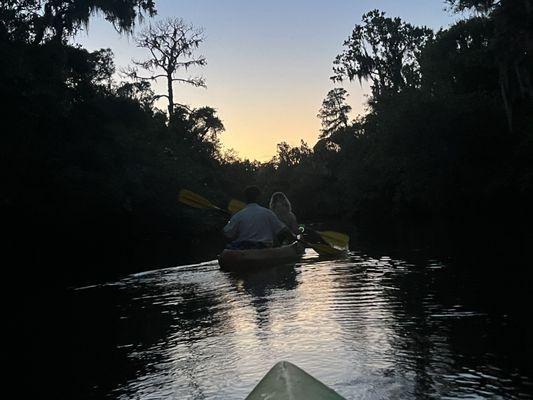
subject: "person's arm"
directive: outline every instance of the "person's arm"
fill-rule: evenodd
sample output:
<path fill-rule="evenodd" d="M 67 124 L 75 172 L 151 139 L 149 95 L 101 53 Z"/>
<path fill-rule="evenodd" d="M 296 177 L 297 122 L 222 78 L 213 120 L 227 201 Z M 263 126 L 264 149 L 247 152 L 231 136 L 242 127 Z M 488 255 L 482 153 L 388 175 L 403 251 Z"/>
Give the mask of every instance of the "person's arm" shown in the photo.
<path fill-rule="evenodd" d="M 288 226 L 292 232 L 292 233 L 296 235 L 299 234 L 299 228 L 296 217 L 292 212 L 290 212 L 289 217 L 289 226 Z"/>
<path fill-rule="evenodd" d="M 277 217 L 275 213 L 271 212 L 271 224 L 274 235 L 273 236 L 282 242 L 284 238 L 288 238 L 290 240 L 296 240 L 297 238 L 285 224 Z"/>
<path fill-rule="evenodd" d="M 281 231 L 278 232 L 276 236 L 277 240 L 279 243 L 283 243 L 284 239 L 286 239 L 289 241 L 296 241 L 297 239 L 296 235 L 286 226 L 284 226 Z"/>
<path fill-rule="evenodd" d="M 239 219 L 234 215 L 228 222 L 223 229 L 223 232 L 225 236 L 229 241 L 233 241 L 238 235 L 238 231 Z"/>

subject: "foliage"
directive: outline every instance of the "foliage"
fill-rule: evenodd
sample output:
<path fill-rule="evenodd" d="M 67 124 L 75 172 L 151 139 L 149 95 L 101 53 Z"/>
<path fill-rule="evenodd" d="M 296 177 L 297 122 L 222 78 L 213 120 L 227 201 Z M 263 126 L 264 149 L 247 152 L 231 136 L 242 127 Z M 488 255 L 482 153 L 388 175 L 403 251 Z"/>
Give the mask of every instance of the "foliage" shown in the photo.
<path fill-rule="evenodd" d="M 330 90 L 318 115 L 323 121 L 322 135 L 312 148 L 304 142 L 294 147 L 282 141 L 274 158 L 266 163 L 240 159 L 232 152 L 221 153 L 219 137 L 225 128 L 214 107 L 191 107 L 172 103 L 168 115 L 153 106 L 156 97 L 148 81 L 114 82 L 113 54 L 108 48 L 92 52 L 66 44 L 66 38 L 86 23 L 92 12 L 102 11 L 121 28 L 130 30 L 139 14 L 155 12 L 151 1 L 3 1 L 0 10 L 0 92 L 4 95 L 3 114 L 0 211 L 12 237 L 30 240 L 36 266 L 48 257 L 66 266 L 74 256 L 80 264 L 78 271 L 70 267 L 71 274 L 85 276 L 89 267 L 117 273 L 151 265 L 173 263 L 206 238 L 217 238 L 225 217 L 191 210 L 176 205 L 177 190 L 186 187 L 222 206 L 232 197 L 240 199 L 243 186 L 256 183 L 263 188 L 265 204 L 273 191 L 286 191 L 300 220 L 339 220 L 384 227 L 396 220 L 418 221 L 479 219 L 530 221 L 533 198 L 533 99 L 531 87 L 531 9 L 529 0 L 488 2 L 459 0 L 450 2 L 459 8 L 484 6 L 487 12 L 477 13 L 434 34 L 424 27 L 416 27 L 375 10 L 365 15 L 334 62 L 335 80 L 369 80 L 372 90 L 367 113 L 349 122 L 345 89 Z M 152 43 L 169 43 L 174 55 L 191 55 L 201 42 L 199 35 L 184 47 L 170 34 Z M 166 72 L 206 62 L 201 57 L 175 61 Z M 145 67 L 158 67 L 154 58 Z M 164 242 L 170 243 L 166 251 L 159 250 Z M 188 32 L 193 27 L 177 24 Z"/>
<path fill-rule="evenodd" d="M 105 19 L 109 21 L 121 32 L 130 32 L 134 25 L 137 18 L 141 18 L 145 14 L 151 16 L 156 13 L 154 0 L 132 0 L 110 1 L 88 0 L 3 0 L 0 4 L 1 11 L 2 29 L 11 39 L 31 41 L 36 45 L 51 40 L 61 41 L 71 36 L 88 24 L 90 17 L 96 13 L 102 13 Z"/>
<path fill-rule="evenodd" d="M 323 102 L 318 114 L 317 117 L 321 119 L 322 127 L 322 132 L 320 136 L 322 138 L 329 136 L 333 132 L 342 127 L 348 127 L 349 118 L 348 114 L 351 112 L 351 107 L 345 101 L 348 95 L 346 90 L 342 88 L 336 88 L 329 91 Z"/>
<path fill-rule="evenodd" d="M 34 253 L 52 257 L 59 265 L 78 254 L 79 269 L 69 269 L 70 281 L 93 275 L 121 273 L 121 268 L 145 268 L 147 264 L 172 262 L 169 257 L 184 256 L 188 253 L 195 238 L 210 234 L 217 235 L 223 221 L 218 215 L 205 215 L 205 224 L 195 223 L 199 214 L 176 205 L 176 195 L 181 187 L 190 188 L 221 202 L 223 167 L 219 152 L 218 135 L 224 128 L 212 107 L 200 107 L 184 113 L 184 123 L 169 124 L 164 113 L 153 107 L 154 94 L 148 82 L 114 82 L 112 77 L 115 70 L 112 53 L 108 48 L 92 52 L 79 47 L 52 40 L 35 43 L 36 28 L 26 25 L 26 14 L 14 7 L 5 26 L 12 27 L 0 42 L 0 90 L 10 100 L 3 105 L 2 162 L 1 174 L 5 189 L 0 198 L 0 210 L 6 224 L 12 231 L 12 237 L 18 237 L 30 226 Z M 159 248 L 162 242 L 171 242 L 174 250 L 162 256 Z M 15 35 L 17 24 L 31 30 L 27 35 Z M 89 265 L 94 266 L 92 272 L 87 269 Z"/>
<path fill-rule="evenodd" d="M 208 157 L 214 159 L 219 157 L 220 144 L 218 136 L 225 130 L 222 121 L 217 117 L 215 108 L 209 107 L 203 107 L 192 109 L 184 106 L 180 106 L 175 108 L 173 120 L 171 122 L 170 127 L 172 131 L 181 132 L 183 141 L 191 150 L 203 153 Z"/>
<path fill-rule="evenodd" d="M 406 87 L 418 86 L 419 80 L 419 69 L 418 60 L 421 50 L 433 33 L 426 27 L 415 27 L 408 23 L 403 22 L 400 18 L 393 18 L 385 17 L 385 13 L 374 10 L 362 16 L 363 24 L 355 26 L 351 36 L 344 43 L 345 49 L 334 61 L 334 81 L 353 80 L 371 80 L 372 94 L 376 97 L 390 92 L 397 92 Z"/>
<path fill-rule="evenodd" d="M 528 93 L 533 64 L 528 51 L 522 50 L 530 35 L 524 27 L 528 12 L 523 2 L 490 2 L 490 11 L 484 15 L 476 14 L 434 34 L 425 28 L 415 27 L 398 19 L 386 18 L 383 13 L 374 11 L 363 16 L 363 24 L 356 27 L 344 50 L 334 61 L 335 79 L 362 79 L 370 81 L 372 89 L 367 114 L 348 124 L 336 123 L 323 133 L 311 152 L 303 152 L 282 143 L 274 160 L 258 170 L 258 179 L 266 176 L 289 194 L 297 214 L 306 218 L 320 219 L 340 217 L 374 225 L 392 220 L 425 221 L 439 219 L 462 221 L 466 219 L 502 219 L 530 217 L 529 205 L 533 199 L 532 157 L 533 107 L 532 97 Z M 336 114 L 333 90 L 324 102 Z M 509 113 L 513 114 L 513 135 L 508 131 Z M 285 161 L 291 153 L 301 154 L 290 162 Z M 462 6 L 481 2 L 455 2 Z"/>

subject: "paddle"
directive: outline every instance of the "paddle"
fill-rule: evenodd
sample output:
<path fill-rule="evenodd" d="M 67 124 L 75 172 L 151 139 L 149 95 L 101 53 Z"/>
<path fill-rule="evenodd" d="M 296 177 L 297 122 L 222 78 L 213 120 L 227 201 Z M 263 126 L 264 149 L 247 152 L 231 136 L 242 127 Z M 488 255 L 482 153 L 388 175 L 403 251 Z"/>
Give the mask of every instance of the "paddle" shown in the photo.
<path fill-rule="evenodd" d="M 317 234 L 326 242 L 331 246 L 337 246 L 343 248 L 347 248 L 349 241 L 349 236 L 345 234 L 333 231 L 315 231 L 307 227 L 307 229 Z M 235 199 L 231 199 L 228 205 L 228 210 L 232 215 L 244 208 L 247 204 Z"/>
<path fill-rule="evenodd" d="M 296 239 L 316 251 L 319 255 L 326 255 L 330 256 L 331 255 L 336 256 L 340 255 L 344 253 L 344 251 L 335 248 L 326 244 L 310 243 L 302 239 Z"/>
<path fill-rule="evenodd" d="M 347 247 L 349 243 L 349 236 L 345 234 L 333 231 L 313 231 L 316 233 L 320 236 L 327 242 L 331 245 L 336 245 L 343 248 Z"/>
<path fill-rule="evenodd" d="M 213 209 L 227 214 L 229 212 L 213 204 L 205 198 L 195 193 L 185 189 L 181 189 L 178 196 L 178 201 L 182 202 L 182 203 L 195 208 L 204 209 Z M 325 244 L 313 244 L 295 237 L 295 239 L 312 248 L 318 253 L 322 255 L 338 255 L 343 252 Z M 241 209 L 244 208 L 245 204 L 237 200 L 233 200 L 229 202 L 234 205 L 232 209 L 239 208 L 236 212 Z"/>
<path fill-rule="evenodd" d="M 204 209 L 213 209 L 227 214 L 229 212 L 213 204 L 208 200 L 201 196 L 186 189 L 181 189 L 178 196 L 178 201 L 179 201 L 187 205 L 195 208 Z"/>
<path fill-rule="evenodd" d="M 231 214 L 235 214 L 236 213 L 242 209 L 245 208 L 246 204 L 243 202 L 232 198 L 228 204 L 228 210 Z"/>

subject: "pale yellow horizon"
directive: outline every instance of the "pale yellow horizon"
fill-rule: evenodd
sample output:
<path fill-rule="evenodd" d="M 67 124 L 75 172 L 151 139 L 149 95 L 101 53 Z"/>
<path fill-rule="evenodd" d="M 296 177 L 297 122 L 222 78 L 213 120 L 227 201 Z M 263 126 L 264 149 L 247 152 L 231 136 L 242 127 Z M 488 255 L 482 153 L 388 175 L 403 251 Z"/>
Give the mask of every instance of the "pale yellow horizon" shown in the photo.
<path fill-rule="evenodd" d="M 410 0 L 403 2 L 392 0 L 333 0 L 322 2 L 303 0 L 256 2 L 241 0 L 156 0 L 158 15 L 154 18 L 181 17 L 187 22 L 204 29 L 205 39 L 197 53 L 207 58 L 207 67 L 194 71 L 183 71 L 182 77 L 201 75 L 206 79 L 207 89 L 175 85 L 175 102 L 195 107 L 208 106 L 215 108 L 226 129 L 220 136 L 223 149 L 234 149 L 241 158 L 262 161 L 269 161 L 277 152 L 277 144 L 284 141 L 293 146 L 299 145 L 302 139 L 312 146 L 316 143 L 321 127 L 317 114 L 328 91 L 336 87 L 330 80 L 334 58 L 342 51 L 343 42 L 351 33 L 355 24 L 360 23 L 362 14 L 376 8 L 386 12 L 388 16 L 401 18 L 416 25 L 424 25 L 437 29 L 453 22 L 453 17 L 446 12 L 443 0 Z M 76 41 L 90 50 L 109 48 L 113 50 L 118 70 L 131 64 L 132 59 L 146 59 L 147 50 L 137 48 L 132 37 L 118 34 L 111 25 L 100 16 L 91 20 L 90 26 L 76 37 Z M 361 87 L 358 82 L 344 85 L 349 94 L 348 102 L 352 107 L 352 119 L 364 112 L 368 84 Z M 159 94 L 165 93 L 165 83 L 160 81 L 152 87 Z M 136 27 L 137 32 L 154 19 L 146 19 Z M 166 111 L 166 103 L 159 101 L 156 106 Z"/>

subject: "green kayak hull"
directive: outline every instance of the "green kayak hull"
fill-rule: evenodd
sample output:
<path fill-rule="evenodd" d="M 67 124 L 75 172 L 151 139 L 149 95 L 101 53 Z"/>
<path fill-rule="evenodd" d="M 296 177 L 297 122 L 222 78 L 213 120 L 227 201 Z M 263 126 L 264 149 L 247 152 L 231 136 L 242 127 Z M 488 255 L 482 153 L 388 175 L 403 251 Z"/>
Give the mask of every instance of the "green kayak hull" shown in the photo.
<path fill-rule="evenodd" d="M 296 242 L 293 244 L 279 247 L 260 249 L 238 250 L 232 250 L 226 249 L 219 255 L 218 260 L 220 267 L 225 270 L 250 270 L 289 263 L 298 261 L 304 253 L 304 246 Z"/>
<path fill-rule="evenodd" d="M 253 390 L 246 398 L 246 400 L 340 400 L 345 399 L 330 388 L 290 362 L 285 361 L 281 361 L 274 366 L 257 385 Z"/>

